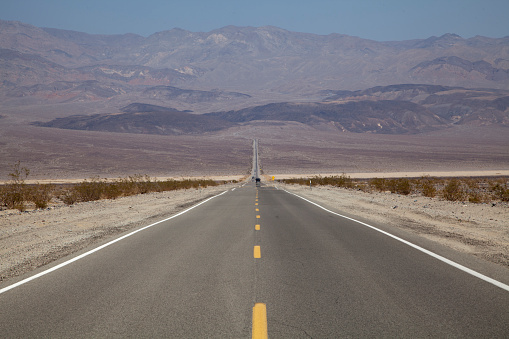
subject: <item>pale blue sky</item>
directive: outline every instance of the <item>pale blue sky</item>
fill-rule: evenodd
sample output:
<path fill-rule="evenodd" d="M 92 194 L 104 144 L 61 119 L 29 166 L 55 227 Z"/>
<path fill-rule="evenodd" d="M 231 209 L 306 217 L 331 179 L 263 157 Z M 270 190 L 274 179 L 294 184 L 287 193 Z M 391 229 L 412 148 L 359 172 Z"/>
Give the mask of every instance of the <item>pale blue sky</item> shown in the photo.
<path fill-rule="evenodd" d="M 321 34 L 340 33 L 379 41 L 404 40 L 437 36 L 447 33 L 455 33 L 467 38 L 477 35 L 492 37 L 500 37 L 509 36 L 509 0 L 425 0 L 421 1 L 407 0 L 310 0 L 154 0 L 136 1 L 120 0 L 0 0 L 0 19 L 21 21 L 40 27 L 48 27 L 80 31 L 95 34 L 112 34 L 135 33 L 145 36 L 176 27 L 196 32 L 206 32 L 229 25 L 244 26 L 257 26 L 271 25 L 294 31 Z"/>

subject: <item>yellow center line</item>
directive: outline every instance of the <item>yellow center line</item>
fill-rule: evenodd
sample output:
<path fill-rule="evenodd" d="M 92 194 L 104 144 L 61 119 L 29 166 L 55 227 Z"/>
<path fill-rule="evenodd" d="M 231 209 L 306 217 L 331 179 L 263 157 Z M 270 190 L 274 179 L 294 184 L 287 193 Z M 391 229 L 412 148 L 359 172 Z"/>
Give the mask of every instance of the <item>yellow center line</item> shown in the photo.
<path fill-rule="evenodd" d="M 259 203 L 255 203 L 256 207 L 258 204 Z"/>
<path fill-rule="evenodd" d="M 266 308 L 266 304 L 262 303 L 255 303 L 255 306 L 253 307 L 252 326 L 252 339 L 267 339 L 268 337 L 267 321 Z"/>
<path fill-rule="evenodd" d="M 260 217 L 260 215 L 256 215 L 256 218 L 259 219 Z"/>
<path fill-rule="evenodd" d="M 259 210 L 259 208 L 254 209 L 258 212 Z"/>
<path fill-rule="evenodd" d="M 260 229 L 260 225 L 258 224 L 255 225 L 255 230 L 259 231 Z"/>
<path fill-rule="evenodd" d="M 261 258 L 261 253 L 260 246 L 254 246 L 254 258 Z"/>

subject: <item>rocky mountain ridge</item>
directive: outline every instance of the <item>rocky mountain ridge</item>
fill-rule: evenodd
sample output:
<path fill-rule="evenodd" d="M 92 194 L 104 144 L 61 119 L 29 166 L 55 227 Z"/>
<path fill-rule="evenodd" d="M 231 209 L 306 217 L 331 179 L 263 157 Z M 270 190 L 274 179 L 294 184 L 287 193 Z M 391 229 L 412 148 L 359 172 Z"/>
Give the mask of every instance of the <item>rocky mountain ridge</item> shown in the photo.
<path fill-rule="evenodd" d="M 396 42 L 380 42 L 339 34 L 321 35 L 292 32 L 275 27 L 241 27 L 229 26 L 208 32 L 191 32 L 179 29 L 160 32 L 144 37 L 133 34 L 115 35 L 98 35 L 48 28 L 41 28 L 17 22 L 0 21 L 0 73 L 2 80 L 2 89 L 51 83 L 57 81 L 95 80 L 101 82 L 127 85 L 125 91 L 135 91 L 137 86 L 150 85 L 178 86 L 187 89 L 211 89 L 218 88 L 250 94 L 268 90 L 299 95 L 332 88 L 348 90 L 400 83 L 421 83 L 453 86 L 509 89 L 509 37 L 498 39 L 479 37 L 465 39 L 453 34 L 424 39 Z"/>
<path fill-rule="evenodd" d="M 387 134 L 413 134 L 451 127 L 455 125 L 485 125 L 496 124 L 509 127 L 509 91 L 497 90 L 475 90 L 455 87 L 404 84 L 376 87 L 361 91 L 340 91 L 340 93 L 328 92 L 328 96 L 321 102 L 275 103 L 235 110 L 202 114 L 194 114 L 189 111 L 179 111 L 172 108 L 140 103 L 134 103 L 120 109 L 121 113 L 72 116 L 36 124 L 45 127 L 116 132 L 176 135 L 212 132 L 253 123 L 295 122 L 320 130 L 343 132 Z"/>

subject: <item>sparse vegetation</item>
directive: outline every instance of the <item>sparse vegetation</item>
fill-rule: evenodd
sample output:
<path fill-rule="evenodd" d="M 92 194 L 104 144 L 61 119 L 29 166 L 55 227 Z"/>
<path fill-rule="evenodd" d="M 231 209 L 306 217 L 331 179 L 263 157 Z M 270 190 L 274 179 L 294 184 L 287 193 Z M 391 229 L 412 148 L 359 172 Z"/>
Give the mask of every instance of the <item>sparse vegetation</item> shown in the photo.
<path fill-rule="evenodd" d="M 502 201 L 509 201 L 509 185 L 508 181 L 500 180 L 496 181 L 498 182 L 491 183 L 491 191 L 496 197 Z"/>
<path fill-rule="evenodd" d="M 159 192 L 195 188 L 193 189 L 205 188 L 209 186 L 217 186 L 219 183 L 215 181 L 202 179 L 198 180 L 182 179 L 184 180 L 175 180 L 171 179 L 163 181 L 158 181 L 146 175 L 134 175 L 112 181 L 102 180 L 96 177 L 82 182 L 73 186 L 68 190 L 64 191 L 60 196 L 61 200 L 68 204 L 72 204 L 79 202 L 93 201 L 103 199 L 115 199 L 119 197 L 150 193 L 151 192 Z"/>
<path fill-rule="evenodd" d="M 38 184 L 30 187 L 29 192 L 29 201 L 35 204 L 35 207 L 39 209 L 47 208 L 52 198 L 52 194 L 54 189 L 54 185 L 42 184 Z"/>
<path fill-rule="evenodd" d="M 344 174 L 340 176 L 306 178 L 286 179 L 281 181 L 290 184 L 297 184 L 309 186 L 311 181 L 311 186 L 327 186 L 340 187 L 359 190 L 367 192 L 390 192 L 395 194 L 408 195 L 420 195 L 433 198 L 439 198 L 450 201 L 467 201 L 473 203 L 493 203 L 499 201 L 509 202 L 509 178 L 504 177 L 496 178 L 439 178 L 427 176 L 419 178 L 398 178 L 388 179 L 384 178 L 362 179 L 352 179 Z"/>
<path fill-rule="evenodd" d="M 381 191 L 382 192 L 387 190 L 386 179 L 382 178 L 374 178 L 369 181 L 368 182 L 368 187 L 371 186 L 372 186 L 373 189 L 377 191 Z"/>
<path fill-rule="evenodd" d="M 419 183 L 420 185 L 420 189 L 423 196 L 432 198 L 436 196 L 437 192 L 437 190 L 435 186 L 437 179 L 432 178 L 429 176 L 426 176 L 422 177 Z"/>
<path fill-rule="evenodd" d="M 465 195 L 461 184 L 459 180 L 455 178 L 454 178 L 450 180 L 449 180 L 447 184 L 444 186 L 442 193 L 443 198 L 450 201 L 461 201 L 464 199 Z"/>
<path fill-rule="evenodd" d="M 344 174 L 340 176 L 322 177 L 320 176 L 309 178 L 285 179 L 284 181 L 285 183 L 316 186 L 321 186 L 328 185 L 336 187 L 353 188 L 353 183 L 352 179 Z"/>
<path fill-rule="evenodd" d="M 29 185 L 24 183 L 30 172 L 28 168 L 22 167 L 18 161 L 13 167 L 12 172 L 8 175 L 11 179 L 6 185 L 0 185 L 0 207 L 22 211 L 26 210 L 27 204 L 31 203 L 36 208 L 47 208 L 53 199 L 60 200 L 67 205 L 71 205 L 80 202 L 94 201 L 102 199 L 115 199 L 121 197 L 154 192 L 158 192 L 187 189 L 196 189 L 205 188 L 209 186 L 216 186 L 226 182 L 217 182 L 212 180 L 200 179 L 195 180 L 189 179 L 175 180 L 171 179 L 163 181 L 159 181 L 147 175 L 142 175 L 138 174 L 111 181 L 95 177 L 77 184 L 68 184 L 59 186 L 44 184 L 35 184 Z"/>
<path fill-rule="evenodd" d="M 19 160 L 12 168 L 12 172 L 8 174 L 10 178 L 10 182 L 3 187 L 0 192 L 0 197 L 2 204 L 8 208 L 13 209 L 17 209 L 21 211 L 25 211 L 25 204 L 28 199 L 29 193 L 25 180 L 28 176 L 30 172 L 26 167 L 21 167 Z"/>

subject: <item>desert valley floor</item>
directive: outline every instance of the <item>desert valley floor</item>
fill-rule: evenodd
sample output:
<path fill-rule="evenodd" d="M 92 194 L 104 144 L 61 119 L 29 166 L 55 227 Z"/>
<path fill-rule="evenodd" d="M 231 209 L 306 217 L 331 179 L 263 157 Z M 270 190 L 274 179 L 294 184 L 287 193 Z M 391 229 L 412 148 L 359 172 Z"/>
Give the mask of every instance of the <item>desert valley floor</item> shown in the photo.
<path fill-rule="evenodd" d="M 250 172 L 252 151 L 252 139 L 259 139 L 261 167 L 266 174 L 300 174 L 410 172 L 483 171 L 507 170 L 509 165 L 509 130 L 504 126 L 493 125 L 483 126 L 457 126 L 436 131 L 409 135 L 392 135 L 330 131 L 323 131 L 295 122 L 260 121 L 230 128 L 219 132 L 196 135 L 169 136 L 72 130 L 32 126 L 29 119 L 11 113 L 0 120 L 0 180 L 7 180 L 10 169 L 18 161 L 31 170 L 30 179 L 83 179 L 92 177 L 113 178 L 140 173 L 155 177 L 216 175 L 244 175 Z"/>

